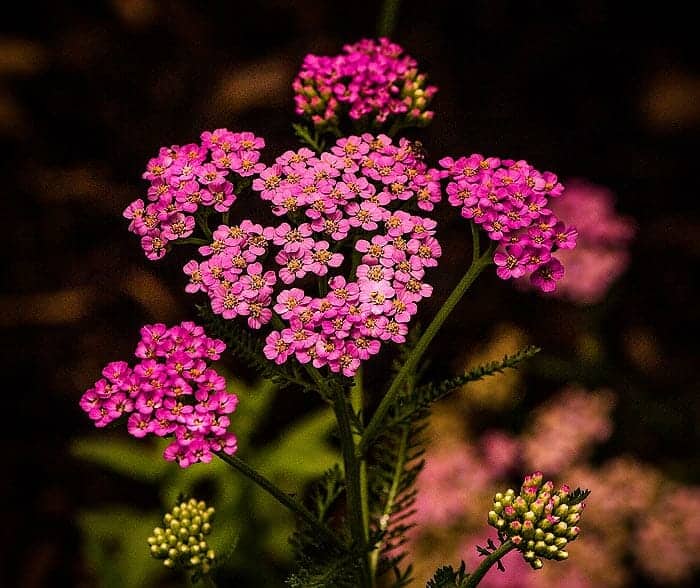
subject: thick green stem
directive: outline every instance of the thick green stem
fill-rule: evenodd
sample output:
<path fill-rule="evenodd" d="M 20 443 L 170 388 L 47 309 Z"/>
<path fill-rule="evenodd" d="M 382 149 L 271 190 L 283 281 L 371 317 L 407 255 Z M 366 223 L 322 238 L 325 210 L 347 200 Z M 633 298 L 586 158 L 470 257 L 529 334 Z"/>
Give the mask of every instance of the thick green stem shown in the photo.
<path fill-rule="evenodd" d="M 401 0 L 384 0 L 378 22 L 378 36 L 383 37 L 391 37 L 393 34 L 396 27 L 399 8 Z"/>
<path fill-rule="evenodd" d="M 359 481 L 360 499 L 362 511 L 363 532 L 366 540 L 369 536 L 369 500 L 367 470 L 367 464 L 361 455 L 358 459 L 359 463 Z M 351 406 L 362 424 L 363 418 L 364 400 L 363 377 L 363 371 L 360 365 L 354 377 L 354 383 L 350 391 L 350 396 Z M 374 586 L 375 582 L 374 566 L 372 564 L 371 554 L 368 554 L 368 563 L 370 575 L 371 585 Z M 353 432 L 353 453 L 356 453 L 357 447 L 361 440 L 361 433 Z"/>
<path fill-rule="evenodd" d="M 470 573 L 466 582 L 462 586 L 465 588 L 473 588 L 478 585 L 485 575 L 494 564 L 513 549 L 516 547 L 510 540 L 508 540 L 490 554 L 484 558 L 474 572 Z"/>
<path fill-rule="evenodd" d="M 351 405 L 353 410 L 359 417 L 361 423 L 363 419 L 362 413 L 364 406 L 363 373 L 361 365 L 354 377 L 354 384 L 351 389 L 350 394 Z M 363 522 L 365 536 L 368 537 L 369 533 L 369 509 L 367 479 L 367 471 L 365 459 L 360 459 L 360 484 L 362 508 Z M 355 447 L 361 442 L 361 433 L 353 432 L 353 440 Z"/>
<path fill-rule="evenodd" d="M 365 429 L 359 448 L 360 454 L 364 455 L 372 441 L 376 436 L 386 415 L 402 390 L 402 386 L 408 376 L 414 372 L 423 355 L 443 324 L 469 288 L 483 270 L 490 264 L 493 251 L 493 244 L 486 252 L 474 261 L 447 299 L 442 307 L 422 335 L 392 383 L 389 389 L 379 405 L 372 418 Z M 474 247 L 478 246 L 478 232 L 473 230 Z"/>
<path fill-rule="evenodd" d="M 237 470 L 267 492 L 279 502 L 292 511 L 320 533 L 325 538 L 345 551 L 346 547 L 327 527 L 317 520 L 315 516 L 301 504 L 251 467 L 239 458 L 234 455 L 229 455 L 220 450 L 216 455 L 225 462 Z"/>
<path fill-rule="evenodd" d="M 345 390 L 339 386 L 328 386 L 320 372 L 308 363 L 304 366 L 323 396 L 331 399 L 339 430 L 339 435 L 344 464 L 347 514 L 350 524 L 350 531 L 355 546 L 364 549 L 368 540 L 368 533 L 365 529 L 364 522 L 361 485 L 360 464 L 353 435 L 348 402 L 345 397 Z M 362 577 L 362 588 L 373 588 L 373 578 L 370 572 L 368 557 L 363 557 L 361 569 Z"/>
<path fill-rule="evenodd" d="M 356 455 L 356 447 L 354 442 L 349 410 L 349 405 L 345 397 L 345 391 L 339 387 L 333 387 L 334 410 L 338 424 L 341 447 L 344 462 L 345 476 L 347 514 L 350 524 L 350 528 L 353 540 L 357 547 L 364 549 L 367 544 L 368 538 L 367 530 L 364 524 L 364 513 L 362 497 L 360 466 L 360 461 Z M 362 557 L 362 566 L 363 586 L 372 587 L 372 580 L 367 557 Z"/>

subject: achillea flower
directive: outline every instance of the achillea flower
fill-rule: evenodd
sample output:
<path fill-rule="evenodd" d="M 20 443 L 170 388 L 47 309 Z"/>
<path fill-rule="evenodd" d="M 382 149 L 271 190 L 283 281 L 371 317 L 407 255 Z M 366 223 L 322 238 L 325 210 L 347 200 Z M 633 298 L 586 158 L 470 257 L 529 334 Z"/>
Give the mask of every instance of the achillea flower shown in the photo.
<path fill-rule="evenodd" d="M 573 491 L 565 484 L 556 492 L 552 481 L 543 482 L 543 474 L 539 471 L 525 477 L 520 493 L 516 495 L 515 490 L 509 489 L 504 493 L 497 493 L 494 498 L 492 510 L 488 512 L 488 522 L 504 537 L 508 538 L 522 554 L 524 559 L 535 569 L 540 569 L 543 565 L 542 559 L 564 560 L 568 558 L 567 544 L 578 537 L 580 530 L 577 524 L 585 505 L 582 501 L 589 492 Z"/>
<path fill-rule="evenodd" d="M 226 380 L 207 364 L 218 359 L 225 348 L 223 341 L 208 338 L 201 327 L 191 322 L 184 322 L 168 329 L 164 324 L 145 325 L 141 330 L 141 338 L 134 353 L 141 361 L 132 367 L 122 361 L 109 363 L 103 370 L 103 377 L 81 397 L 80 406 L 100 428 L 123 416 L 128 415 L 127 428 L 132 436 L 140 438 L 150 433 L 162 437 L 174 437 L 172 443 L 165 449 L 164 456 L 167 461 L 177 461 L 182 468 L 194 463 L 211 461 L 213 451 L 222 451 L 232 455 L 236 450 L 236 437 L 227 431 L 230 423 L 229 414 L 235 411 L 238 400 L 236 395 L 226 391 Z"/>
<path fill-rule="evenodd" d="M 134 201 L 125 209 L 123 216 L 130 220 L 129 230 L 141 237 L 141 245 L 148 258 L 154 260 L 162 258 L 168 252 L 168 243 L 191 236 L 195 226 L 194 214 L 201 208 L 211 207 L 218 212 L 227 212 L 236 199 L 234 176 L 245 177 L 261 171 L 265 167 L 257 161 L 265 141 L 249 132 L 233 133 L 224 128 L 201 134 L 201 144 L 177 145 L 161 148 L 158 156 L 150 160 L 142 177 L 151 183 L 147 193 L 147 204 L 141 199 Z"/>
<path fill-rule="evenodd" d="M 212 529 L 211 522 L 216 509 L 207 506 L 205 502 L 192 498 L 187 501 L 183 501 L 163 516 L 163 527 L 156 527 L 147 541 L 150 547 L 151 557 L 163 560 L 163 565 L 170 568 L 181 568 L 192 571 L 197 575 L 204 575 L 209 573 L 216 557 L 215 551 L 210 548 L 205 537 L 210 534 Z"/>
<path fill-rule="evenodd" d="M 559 197 L 564 190 L 555 175 L 548 172 L 541 173 L 524 161 L 506 160 L 474 154 L 455 160 L 449 156 L 440 160 L 440 165 L 446 170 L 449 179 L 446 189 L 449 203 L 461 209 L 461 215 L 479 225 L 491 239 L 499 244 L 493 256 L 498 276 L 503 279 L 530 277 L 530 284 L 545 292 L 553 292 L 564 275 L 564 266 L 552 254 L 562 250 L 576 247 L 577 229 L 564 224 L 552 212 L 549 199 Z"/>
<path fill-rule="evenodd" d="M 367 134 L 339 139 L 329 151 L 316 156 L 306 148 L 284 154 L 254 177 L 251 188 L 270 204 L 273 214 L 286 218 L 280 225 L 264 227 L 246 219 L 234 226 L 221 225 L 212 233 L 212 242 L 198 249 L 204 260 L 191 260 L 183 269 L 190 279 L 187 292 L 204 291 L 210 298 L 213 311 L 225 318 L 245 317 L 250 328 L 258 329 L 272 320 L 274 310 L 285 326 L 267 335 L 264 355 L 279 364 L 291 358 L 352 377 L 362 361 L 376 354 L 384 341 L 403 342 L 419 301 L 432 294 L 432 287 L 424 281 L 426 269 L 436 266 L 443 251 L 434 236 L 436 224 L 434 220 L 397 209 L 408 198 L 427 211 L 440 196 L 439 182 L 445 172 L 428 168 L 410 142 L 402 138 L 396 145 L 388 136 Z M 311 275 L 322 279 L 327 295 L 310 297 L 298 284 Z M 353 254 L 358 258 L 351 276 L 341 274 Z M 428 189 L 433 195 L 425 201 L 418 198 L 419 191 Z M 353 230 L 353 241 L 345 238 Z"/>
<path fill-rule="evenodd" d="M 427 108 L 437 90 L 436 86 L 426 86 L 426 75 L 418 72 L 416 61 L 405 53 L 401 47 L 385 38 L 376 40 L 364 39 L 352 45 L 344 45 L 342 54 L 334 56 L 318 56 L 310 54 L 305 57 L 301 69 L 292 86 L 295 92 L 296 113 L 308 119 L 316 126 L 322 128 L 338 126 L 340 117 L 345 113 L 351 120 L 364 122 L 367 128 L 377 128 L 387 122 L 398 121 L 402 127 L 427 125 L 434 115 Z M 349 156 L 357 152 L 351 142 L 345 149 Z"/>

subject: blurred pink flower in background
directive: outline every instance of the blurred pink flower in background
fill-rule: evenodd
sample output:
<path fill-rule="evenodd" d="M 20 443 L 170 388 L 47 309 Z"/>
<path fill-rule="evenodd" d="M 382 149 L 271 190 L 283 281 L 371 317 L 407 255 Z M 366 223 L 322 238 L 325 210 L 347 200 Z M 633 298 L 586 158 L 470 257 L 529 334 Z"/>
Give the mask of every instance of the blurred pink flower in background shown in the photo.
<path fill-rule="evenodd" d="M 546 472 L 558 473 L 576 461 L 588 457 L 588 452 L 596 443 L 600 443 L 608 439 L 613 429 L 610 414 L 614 404 L 613 396 L 608 392 L 590 392 L 581 388 L 570 387 L 559 393 L 554 399 L 538 409 L 522 440 L 525 469 L 539 469 Z"/>
<path fill-rule="evenodd" d="M 637 563 L 647 574 L 666 584 L 678 583 L 691 580 L 692 570 L 700 566 L 700 554 L 697 549 L 700 544 L 700 487 L 681 487 L 663 495 L 657 500 L 648 516 L 637 529 L 634 538 L 636 546 L 635 552 Z"/>
<path fill-rule="evenodd" d="M 579 179 L 565 181 L 567 198 L 551 199 L 551 210 L 560 218 L 564 218 L 578 229 L 578 239 L 576 248 L 561 250 L 556 253 L 566 269 L 564 276 L 557 284 L 557 290 L 551 295 L 563 298 L 582 304 L 593 304 L 601 301 L 617 278 L 623 273 L 629 262 L 629 245 L 635 233 L 635 225 L 632 219 L 619 215 L 615 209 L 615 195 L 607 188 Z M 527 287 L 526 281 L 517 281 L 518 285 Z"/>
<path fill-rule="evenodd" d="M 458 443 L 451 446 L 436 449 L 426 463 L 420 479 L 421 488 L 427 488 L 426 492 L 419 492 L 416 501 L 416 522 L 428 525 L 447 526 L 464 515 L 470 500 L 479 495 L 490 496 L 492 484 L 499 478 L 492 471 L 484 467 L 484 460 L 472 447 L 466 444 Z"/>
<path fill-rule="evenodd" d="M 500 477 L 513 469 L 513 465 L 518 462 L 518 458 L 522 445 L 520 441 L 502 431 L 495 430 L 485 433 L 480 440 L 480 444 L 484 458 L 489 465 L 492 475 Z"/>

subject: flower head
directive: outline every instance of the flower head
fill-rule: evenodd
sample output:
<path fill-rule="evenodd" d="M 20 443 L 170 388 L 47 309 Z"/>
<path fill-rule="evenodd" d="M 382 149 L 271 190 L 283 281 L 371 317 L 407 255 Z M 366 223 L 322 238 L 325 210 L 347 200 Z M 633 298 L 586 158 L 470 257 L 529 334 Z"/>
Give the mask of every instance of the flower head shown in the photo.
<path fill-rule="evenodd" d="M 550 208 L 550 199 L 559 198 L 564 188 L 550 172 L 541 173 L 526 162 L 495 158 L 484 158 L 480 153 L 455 160 L 447 156 L 439 162 L 446 171 L 448 179 L 446 190 L 450 204 L 461 209 L 461 215 L 482 228 L 491 240 L 498 244 L 493 259 L 497 267 L 497 275 L 503 279 L 517 279 L 529 276 L 532 285 L 544 292 L 553 292 L 564 275 L 564 267 L 560 261 L 552 256 L 556 251 L 573 249 L 576 245 L 578 233 L 575 227 L 566 225 L 555 216 Z"/>
<path fill-rule="evenodd" d="M 228 415 L 235 410 L 238 400 L 236 395 L 227 391 L 225 379 L 207 365 L 209 361 L 218 359 L 225 346 L 221 340 L 208 338 L 201 327 L 187 321 L 169 328 L 163 324 L 145 325 L 141 330 L 141 338 L 134 353 L 139 360 L 133 367 L 122 361 L 109 363 L 103 370 L 103 378 L 83 394 L 79 404 L 98 427 L 103 427 L 122 416 L 128 415 L 127 430 L 133 437 L 141 438 L 151 433 L 161 437 L 172 436 L 173 440 L 163 453 L 166 460 L 178 462 L 183 468 L 198 462 L 209 462 L 212 458 L 212 452 L 222 450 L 230 454 L 236 451 L 235 436 L 227 431 Z"/>
<path fill-rule="evenodd" d="M 151 557 L 162 560 L 165 567 L 186 569 L 202 575 L 209 573 L 216 557 L 215 551 L 209 547 L 205 537 L 212 531 L 211 521 L 215 512 L 214 507 L 207 507 L 205 502 L 192 498 L 177 505 L 163 517 L 163 527 L 156 527 L 147 541 L 150 548 Z"/>
<path fill-rule="evenodd" d="M 267 358 L 281 365 L 291 358 L 352 377 L 362 361 L 376 354 L 384 341 L 403 342 L 418 302 L 432 293 L 432 287 L 424 281 L 426 270 L 437 265 L 443 250 L 434 235 L 435 221 L 399 209 L 408 198 L 421 209 L 420 190 L 427 189 L 431 192 L 430 203 L 440 199 L 439 182 L 445 172 L 428 168 L 407 139 L 395 143 L 387 136 L 366 134 L 339 139 L 329 150 L 317 156 L 307 149 L 285 152 L 274 163 L 253 176 L 252 187 L 283 221 L 278 225 L 264 227 L 246 219 L 234 226 L 221 225 L 212 233 L 212 242 L 198 249 L 205 260 L 191 260 L 183 269 L 189 277 L 188 292 L 204 291 L 210 298 L 213 312 L 227 319 L 245 316 L 250 328 L 260 329 L 277 315 L 283 326 L 268 333 L 263 351 Z M 324 296 L 311 296 L 303 288 L 311 275 L 322 279 Z M 350 276 L 347 271 L 353 254 L 362 254 Z"/>
<path fill-rule="evenodd" d="M 218 212 L 227 212 L 237 198 L 235 184 L 231 180 L 237 175 L 243 177 L 262 171 L 265 166 L 257 162 L 265 140 L 248 132 L 234 133 L 224 128 L 201 134 L 201 144 L 177 145 L 161 148 L 159 155 L 148 162 L 143 178 L 151 183 L 147 193 L 148 205 L 141 199 L 134 201 L 125 209 L 123 216 L 130 220 L 129 230 L 140 236 L 142 247 L 147 257 L 153 260 L 162 258 L 169 249 L 168 243 L 191 236 L 195 227 L 195 213 L 201 208 L 211 207 Z"/>
<path fill-rule="evenodd" d="M 296 113 L 308 119 L 317 127 L 338 126 L 341 111 L 347 112 L 350 119 L 376 125 L 397 119 L 403 126 L 424 126 L 432 120 L 433 112 L 426 109 L 437 90 L 436 86 L 426 86 L 426 75 L 418 72 L 416 60 L 405 54 L 402 48 L 386 38 L 375 39 L 364 39 L 352 45 L 345 45 L 341 54 L 334 56 L 307 55 L 293 84 L 295 93 Z M 351 141 L 340 144 L 338 153 L 350 157 L 360 152 L 361 148 Z M 430 189 L 426 183 L 427 191 L 420 201 L 430 204 Z"/>
<path fill-rule="evenodd" d="M 524 559 L 535 569 L 540 569 L 543 565 L 542 559 L 563 560 L 568 559 L 567 544 L 578 537 L 580 530 L 577 524 L 585 505 L 582 501 L 588 496 L 589 491 L 573 490 L 568 486 L 563 484 L 556 492 L 552 481 L 545 482 L 541 471 L 526 476 L 518 494 L 512 489 L 495 494 L 492 510 L 488 514 L 488 521 L 499 533 L 503 538 L 508 538 L 522 554 Z"/>

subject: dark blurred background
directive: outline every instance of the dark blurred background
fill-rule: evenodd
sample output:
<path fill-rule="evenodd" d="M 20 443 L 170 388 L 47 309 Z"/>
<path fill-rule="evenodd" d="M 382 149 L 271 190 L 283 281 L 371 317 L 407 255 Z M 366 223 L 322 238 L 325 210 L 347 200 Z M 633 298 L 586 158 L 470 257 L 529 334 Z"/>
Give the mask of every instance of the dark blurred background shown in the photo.
<path fill-rule="evenodd" d="M 0 44 L 0 142 L 3 154 L 2 194 L 6 206 L 1 319 L 5 373 L 4 473 L 0 482 L 3 529 L 0 539 L 0 586 L 95 586 L 82 556 L 81 537 L 73 518 L 78 509 L 128 495 L 132 503 L 152 501 L 137 485 L 105 476 L 67 455 L 69 440 L 92 429 L 76 402 L 107 361 L 130 356 L 142 323 L 193 318 L 192 300 L 183 292 L 182 257 L 173 255 L 158 263 L 148 263 L 121 215 L 123 207 L 146 192 L 141 170 L 162 144 L 193 142 L 202 130 L 225 126 L 234 130 L 251 130 L 268 140 L 267 156 L 292 145 L 292 80 L 305 53 L 336 54 L 344 43 L 375 34 L 379 3 L 357 0 L 349 3 L 305 1 L 212 2 L 136 0 L 14 3 L 11 12 L 3 10 Z M 629 268 L 604 303 L 591 309 L 518 292 L 489 275 L 482 281 L 437 342 L 443 368 L 489 332 L 490 325 L 505 318 L 528 332 L 529 339 L 564 362 L 580 355 L 582 324 L 596 323 L 606 361 L 598 371 L 579 370 L 574 377 L 590 386 L 608 385 L 617 391 L 616 432 L 607 450 L 631 452 L 685 483 L 699 483 L 698 321 L 700 232 L 696 178 L 700 119 L 700 73 L 693 22 L 681 5 L 590 1 L 521 3 L 498 0 L 460 2 L 404 0 L 393 39 L 405 47 L 440 90 L 434 102 L 435 121 L 420 137 L 432 158 L 476 152 L 527 159 L 540 169 L 554 170 L 562 177 L 584 177 L 614 190 L 619 211 L 634 218 L 638 228 Z M 423 311 L 429 317 L 446 294 L 460 265 L 465 226 L 443 212 L 444 272 L 433 278 L 437 292 Z M 558 382 L 536 369 L 530 376 L 531 403 L 541 402 Z"/>

